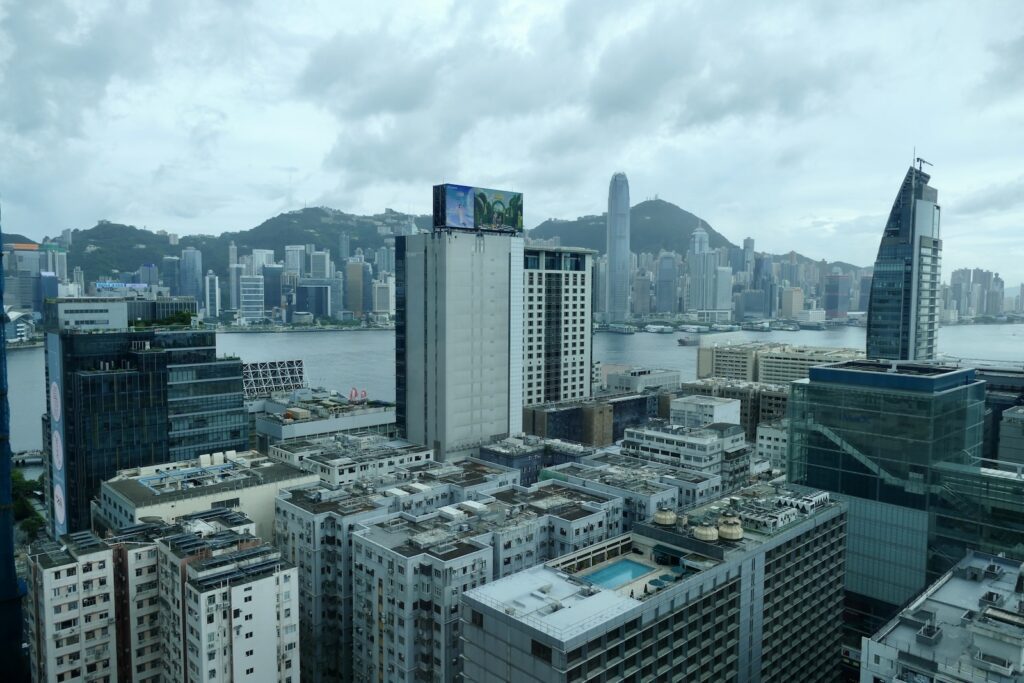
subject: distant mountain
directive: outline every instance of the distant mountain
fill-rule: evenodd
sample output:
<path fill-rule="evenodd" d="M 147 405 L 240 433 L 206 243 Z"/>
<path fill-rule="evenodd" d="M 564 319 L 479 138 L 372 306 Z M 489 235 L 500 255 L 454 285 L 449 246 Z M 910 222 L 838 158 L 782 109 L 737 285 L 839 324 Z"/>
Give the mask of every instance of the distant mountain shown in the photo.
<path fill-rule="evenodd" d="M 656 254 L 663 249 L 683 254 L 688 251 L 692 232 L 701 224 L 708 233 L 711 249 L 735 246 L 706 222 L 693 214 L 667 201 L 657 199 L 644 201 L 632 207 L 630 213 L 630 249 L 635 253 L 647 252 Z M 606 219 L 604 215 L 596 216 L 592 215 L 570 220 L 548 219 L 529 232 L 530 237 L 541 239 L 560 237 L 562 245 L 589 248 L 602 253 L 606 252 Z"/>
<path fill-rule="evenodd" d="M 4 232 L 2 236 L 2 240 L 4 244 L 14 243 L 19 244 L 35 244 L 35 241 L 23 235 Z"/>

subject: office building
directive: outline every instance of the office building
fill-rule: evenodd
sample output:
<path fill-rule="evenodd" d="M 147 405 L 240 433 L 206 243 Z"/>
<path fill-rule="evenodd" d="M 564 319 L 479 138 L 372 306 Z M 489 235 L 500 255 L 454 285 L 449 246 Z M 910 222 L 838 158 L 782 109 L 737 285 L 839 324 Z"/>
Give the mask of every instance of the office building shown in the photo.
<path fill-rule="evenodd" d="M 620 172 L 613 175 L 609 187 L 606 233 L 607 273 L 606 318 L 607 322 L 621 322 L 629 319 L 631 310 L 630 300 L 631 264 L 630 235 L 630 204 L 628 180 L 625 174 Z"/>
<path fill-rule="evenodd" d="M 397 468 L 394 476 L 363 480 L 336 487 L 321 485 L 283 490 L 276 500 L 276 543 L 299 570 L 301 608 L 300 613 L 302 680 L 317 683 L 351 681 L 355 630 L 353 608 L 353 532 L 369 521 L 404 512 L 418 517 L 448 506 L 479 498 L 518 483 L 518 472 L 471 459 L 456 464 L 423 462 L 413 466 Z"/>
<path fill-rule="evenodd" d="M 192 296 L 198 301 L 203 300 L 203 279 L 204 271 L 202 265 L 202 252 L 192 247 L 187 247 L 181 251 L 179 281 L 179 294 L 183 296 Z"/>
<path fill-rule="evenodd" d="M 601 369 L 605 377 L 605 384 L 608 391 L 636 393 L 652 389 L 677 389 L 680 383 L 680 372 L 676 370 L 607 364 L 603 364 Z"/>
<path fill-rule="evenodd" d="M 489 497 L 442 507 L 421 517 L 399 512 L 367 524 L 352 534 L 354 598 L 353 681 L 387 680 L 410 681 L 425 677 L 446 682 L 460 680 L 462 666 L 459 609 L 461 593 L 561 555 L 578 550 L 621 533 L 622 508 L 620 499 L 547 481 L 528 488 L 517 487 L 496 492 Z"/>
<path fill-rule="evenodd" d="M 120 470 L 101 485 L 92 507 L 92 517 L 95 528 L 114 530 L 138 524 L 148 518 L 156 518 L 172 521 L 183 515 L 214 508 L 240 511 L 253 521 L 255 535 L 269 542 L 273 540 L 273 505 L 277 493 L 285 488 L 319 483 L 319 477 L 295 466 L 267 458 L 253 451 L 239 452 L 205 454 L 198 458 Z"/>
<path fill-rule="evenodd" d="M 686 257 L 689 274 L 689 298 L 687 310 L 692 311 L 699 311 L 718 310 L 719 297 L 717 284 L 719 255 L 710 248 L 708 235 L 702 225 L 696 228 L 691 235 L 690 246 Z M 731 269 L 728 270 L 729 281 L 731 284 Z M 722 310 L 732 308 L 730 302 Z"/>
<path fill-rule="evenodd" d="M 262 275 L 240 275 L 239 280 L 239 298 L 238 319 L 241 324 L 245 325 L 259 323 L 265 319 L 264 304 L 265 300 L 264 279 Z"/>
<path fill-rule="evenodd" d="M 373 312 L 373 281 L 372 268 L 370 264 L 360 259 L 352 259 L 344 264 L 344 282 L 345 310 L 350 311 L 358 318 Z"/>
<path fill-rule="evenodd" d="M 752 448 L 745 440 L 744 430 L 737 424 L 712 424 L 702 428 L 685 428 L 654 419 L 648 426 L 625 429 L 621 453 L 632 457 L 668 464 L 695 471 L 702 474 L 721 477 L 723 491 L 731 491 L 746 485 L 750 475 Z"/>
<path fill-rule="evenodd" d="M 842 584 L 846 522 L 844 507 L 823 493 L 803 497 L 759 486 L 730 501 L 713 502 L 682 516 L 668 510 L 659 511 L 653 524 L 638 524 L 631 533 L 600 542 L 544 564 L 466 591 L 462 596 L 461 623 L 465 679 L 482 682 L 519 681 L 564 682 L 590 680 L 627 681 L 691 680 L 726 681 L 836 681 L 840 658 Z"/>
<path fill-rule="evenodd" d="M 698 348 L 698 357 L 697 378 L 717 377 L 748 381 L 756 381 L 757 375 L 757 357 L 763 346 L 757 343 L 743 343 L 739 344 L 715 345 L 703 345 Z"/>
<path fill-rule="evenodd" d="M 779 384 L 785 384 L 794 380 L 806 378 L 810 367 L 863 358 L 865 354 L 860 350 L 840 348 L 792 346 L 787 344 L 751 342 L 736 344 L 701 346 L 698 351 L 697 378 L 714 377 Z"/>
<path fill-rule="evenodd" d="M 280 264 L 266 264 L 261 267 L 259 274 L 263 275 L 264 287 L 264 298 L 263 305 L 265 311 L 271 312 L 282 307 L 283 285 L 285 266 Z"/>
<path fill-rule="evenodd" d="M 789 398 L 789 389 L 785 385 L 718 378 L 706 378 L 683 383 L 677 395 L 704 395 L 736 399 L 740 401 L 740 424 L 744 429 L 747 441 L 755 443 L 757 425 L 786 417 L 787 406 Z M 659 405 L 659 416 L 670 417 L 670 409 L 667 405 L 663 411 Z"/>
<path fill-rule="evenodd" d="M 285 272 L 300 277 L 304 275 L 306 269 L 304 267 L 306 256 L 304 245 L 287 245 L 284 252 L 285 260 L 284 262 Z"/>
<path fill-rule="evenodd" d="M 57 301 L 48 305 L 45 354 L 48 410 L 44 418 L 44 456 L 46 500 L 54 536 L 89 528 L 89 501 L 99 493 L 100 483 L 113 476 L 118 469 L 166 463 L 220 450 L 245 448 L 248 438 L 242 389 L 241 362 L 236 358 L 217 358 L 214 331 L 162 329 L 128 329 L 111 320 L 113 331 L 92 325 L 71 326 L 69 318 L 106 316 L 99 304 L 88 300 Z"/>
<path fill-rule="evenodd" d="M 670 422 L 675 425 L 692 428 L 697 428 L 716 423 L 733 424 L 740 425 L 741 402 L 736 399 L 709 396 L 691 395 L 672 399 L 670 405 Z"/>
<path fill-rule="evenodd" d="M 219 278 L 210 270 L 204 279 L 203 309 L 205 318 L 215 319 L 220 315 L 220 299 Z"/>
<path fill-rule="evenodd" d="M 313 251 L 309 256 L 310 267 L 309 272 L 309 278 L 325 279 L 333 276 L 333 264 L 330 258 L 330 253 L 327 249 L 323 251 Z"/>
<path fill-rule="evenodd" d="M 803 304 L 804 300 L 803 291 L 800 287 L 785 287 L 781 293 L 781 304 L 780 317 L 786 320 L 795 320 L 798 313 L 803 310 Z"/>
<path fill-rule="evenodd" d="M 825 285 L 824 307 L 827 319 L 845 319 L 850 309 L 851 276 L 840 273 L 834 273 L 826 276 Z"/>
<path fill-rule="evenodd" d="M 554 247 L 537 248 L 532 246 L 524 250 L 523 343 L 523 405 L 532 405 L 569 399 L 586 399 L 591 395 L 592 332 L 592 286 L 591 277 L 594 252 L 581 249 Z"/>
<path fill-rule="evenodd" d="M 229 302 L 230 310 L 237 311 L 239 310 L 241 298 L 241 279 L 245 274 L 245 265 L 238 263 L 228 266 L 228 284 Z"/>
<path fill-rule="evenodd" d="M 860 680 L 864 683 L 876 681 L 941 681 L 945 683 L 969 683 L 1019 680 L 1024 672 L 1024 621 L 1021 617 L 1024 579 L 1020 562 L 1000 556 L 971 552 L 917 597 L 876 633 L 864 638 L 860 658 Z"/>
<path fill-rule="evenodd" d="M 488 442 L 522 432 L 523 390 L 523 238 L 515 231 L 489 230 L 470 231 L 445 227 L 445 217 L 438 216 L 433 232 L 398 237 L 396 249 L 396 389 L 398 421 L 406 439 L 431 447 L 439 459 L 466 452 Z"/>
<path fill-rule="evenodd" d="M 235 241 L 230 241 L 228 249 L 228 260 L 227 265 L 229 267 L 238 263 L 238 254 L 237 247 L 234 242 Z"/>
<path fill-rule="evenodd" d="M 757 426 L 755 458 L 760 461 L 767 461 L 770 465 L 771 469 L 784 472 L 786 471 L 788 460 L 789 424 L 788 419 L 784 418 L 776 421 L 763 423 Z"/>
<path fill-rule="evenodd" d="M 168 287 L 171 295 L 175 296 L 180 294 L 181 260 L 179 257 L 169 256 L 164 256 L 161 261 L 160 274 L 161 280 L 164 286 Z M 83 275 L 83 284 L 84 282 L 84 273 Z"/>
<path fill-rule="evenodd" d="M 940 208 L 937 203 L 937 191 L 929 185 L 930 176 L 912 165 L 906 174 L 887 221 L 874 267 L 867 321 L 867 357 L 874 359 L 911 360 L 932 360 L 935 356 L 939 317 L 938 304 L 942 243 L 940 237 Z"/>
<path fill-rule="evenodd" d="M 583 458 L 595 454 L 595 448 L 557 439 L 547 439 L 530 435 L 511 437 L 479 448 L 479 459 L 518 470 L 520 474 L 520 483 L 525 486 L 529 486 L 537 482 L 542 469 L 561 464 L 578 462 Z"/>
<path fill-rule="evenodd" d="M 662 251 L 658 257 L 656 267 L 655 294 L 655 311 L 661 313 L 678 313 L 678 295 L 679 273 L 676 253 Z"/>
<path fill-rule="evenodd" d="M 372 313 L 380 315 L 393 316 L 395 312 L 395 306 L 394 285 L 393 278 L 390 278 L 386 281 L 375 281 L 373 284 L 373 304 Z"/>
<path fill-rule="evenodd" d="M 1016 555 L 1024 540 L 1024 527 L 1014 522 L 1024 511 L 1024 484 L 1015 467 L 1003 472 L 997 462 L 981 460 L 985 383 L 977 379 L 974 370 L 931 365 L 862 360 L 811 369 L 809 379 L 791 383 L 789 482 L 832 491 L 850 503 L 850 531 L 846 626 L 859 635 L 873 634 L 898 608 L 948 570 L 970 549 Z"/>
<path fill-rule="evenodd" d="M 1024 465 L 1024 406 L 1016 406 L 1002 412 L 1000 431 L 998 441 L 998 459 L 1000 463 L 1020 465 Z"/>
<path fill-rule="evenodd" d="M 275 255 L 274 250 L 260 249 L 253 249 L 251 254 L 253 274 L 259 274 L 264 266 L 275 265 Z"/>

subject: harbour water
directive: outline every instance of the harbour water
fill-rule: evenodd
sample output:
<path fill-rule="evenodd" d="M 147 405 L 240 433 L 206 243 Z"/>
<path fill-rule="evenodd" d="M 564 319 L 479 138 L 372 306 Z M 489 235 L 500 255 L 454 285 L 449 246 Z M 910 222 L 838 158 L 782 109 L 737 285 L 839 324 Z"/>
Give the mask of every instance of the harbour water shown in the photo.
<path fill-rule="evenodd" d="M 218 334 L 218 349 L 221 354 L 236 355 L 246 362 L 303 359 L 309 383 L 347 393 L 353 387 L 366 391 L 369 398 L 390 401 L 395 397 L 394 355 L 395 343 L 393 330 L 302 333 Z M 12 447 L 15 451 L 41 448 L 40 417 L 44 411 L 44 355 L 42 347 L 8 351 L 12 425 Z M 682 347 L 677 344 L 678 334 L 639 333 L 631 335 L 600 333 L 594 337 L 594 360 L 606 363 L 629 364 L 679 369 L 684 380 L 696 377 L 697 347 Z M 1024 366 L 1024 325 L 947 326 L 940 330 L 939 351 L 952 358 L 993 360 Z M 812 346 L 864 348 L 864 328 L 841 327 L 824 331 L 801 330 L 797 332 L 737 332 L 703 335 L 702 344 L 723 344 L 753 341 L 770 341 Z"/>

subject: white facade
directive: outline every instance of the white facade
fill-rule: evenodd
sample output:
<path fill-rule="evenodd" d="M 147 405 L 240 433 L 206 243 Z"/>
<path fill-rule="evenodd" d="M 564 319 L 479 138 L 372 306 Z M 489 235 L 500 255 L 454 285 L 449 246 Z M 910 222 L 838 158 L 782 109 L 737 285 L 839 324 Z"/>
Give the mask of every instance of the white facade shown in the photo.
<path fill-rule="evenodd" d="M 103 679 L 113 683 L 117 681 L 117 645 L 116 640 L 113 557 L 110 548 L 89 531 L 63 536 L 60 543 L 45 541 L 32 546 L 28 561 L 29 594 L 25 603 L 29 632 L 28 636 L 31 662 L 31 677 L 34 682 L 59 681 L 63 683 Z"/>
<path fill-rule="evenodd" d="M 785 471 L 787 466 L 788 454 L 788 442 L 789 422 L 787 418 L 774 422 L 762 423 L 757 426 L 756 445 L 756 459 L 770 462 L 771 469 Z"/>
<path fill-rule="evenodd" d="M 681 380 L 679 370 L 616 366 L 608 364 L 602 368 L 606 378 L 607 390 L 635 393 L 650 389 L 664 388 L 675 389 L 679 387 Z"/>
<path fill-rule="evenodd" d="M 220 313 L 221 303 L 219 283 L 219 278 L 210 270 L 204 279 L 204 316 L 208 318 L 217 318 Z"/>
<path fill-rule="evenodd" d="M 693 428 L 703 427 L 715 423 L 740 424 L 741 402 L 736 399 L 695 395 L 672 399 L 670 403 L 670 423 L 677 425 Z"/>
<path fill-rule="evenodd" d="M 244 325 L 264 319 L 264 279 L 262 275 L 241 275 L 239 279 L 239 308 L 238 313 L 239 319 Z"/>
<path fill-rule="evenodd" d="M 77 301 L 60 301 L 56 303 L 57 315 L 57 323 L 61 331 L 76 330 L 88 331 L 93 330 L 109 330 L 128 329 L 127 302 L 123 300 L 106 301 L 94 298 Z"/>
<path fill-rule="evenodd" d="M 305 245 L 287 245 L 285 248 L 285 272 L 291 274 L 302 276 L 304 273 L 304 265 L 306 257 L 305 249 Z"/>
<path fill-rule="evenodd" d="M 531 246 L 525 249 L 524 271 L 525 287 L 524 292 L 523 401 L 525 405 L 589 398 L 591 394 L 590 368 L 592 353 L 592 269 L 593 251 L 553 247 L 541 248 Z"/>
<path fill-rule="evenodd" d="M 523 238 L 504 233 L 439 231 L 401 238 L 397 258 L 399 299 L 397 329 L 397 396 L 399 425 L 405 429 L 404 437 L 432 448 L 439 459 L 468 452 L 474 447 L 522 431 L 523 353 Z"/>

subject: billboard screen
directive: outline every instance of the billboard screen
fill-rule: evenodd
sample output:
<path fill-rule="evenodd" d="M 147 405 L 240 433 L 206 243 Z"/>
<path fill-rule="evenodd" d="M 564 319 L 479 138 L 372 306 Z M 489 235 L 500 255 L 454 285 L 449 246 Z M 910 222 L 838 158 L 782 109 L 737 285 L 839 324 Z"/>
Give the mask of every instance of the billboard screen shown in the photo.
<path fill-rule="evenodd" d="M 50 494 L 51 505 L 50 518 L 55 538 L 67 533 L 66 484 L 66 475 L 64 442 L 63 383 L 61 348 L 59 334 L 50 332 L 46 336 L 46 358 L 49 365 L 49 378 L 51 382 L 48 395 L 50 420 L 50 447 L 49 452 L 52 490 Z"/>
<path fill-rule="evenodd" d="M 434 226 L 440 228 L 448 228 L 521 232 L 523 228 L 523 201 L 522 194 L 508 191 L 449 184 L 434 186 Z"/>

